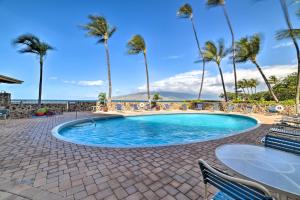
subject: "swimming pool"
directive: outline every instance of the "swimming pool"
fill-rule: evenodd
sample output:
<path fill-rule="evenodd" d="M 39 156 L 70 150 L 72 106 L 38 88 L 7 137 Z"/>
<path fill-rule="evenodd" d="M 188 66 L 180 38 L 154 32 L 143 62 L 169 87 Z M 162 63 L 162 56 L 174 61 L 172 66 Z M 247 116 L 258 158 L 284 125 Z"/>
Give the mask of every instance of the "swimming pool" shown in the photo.
<path fill-rule="evenodd" d="M 254 118 L 239 115 L 221 114 L 189 114 L 168 114 L 150 115 L 136 116 L 120 117 L 105 119 L 95 119 L 94 123 L 90 120 L 80 120 L 76 122 L 67 123 L 57 127 L 53 131 L 53 135 L 60 139 L 74 143 L 93 146 L 110 147 L 122 148 L 145 147 L 150 147 L 177 144 L 184 144 L 221 138 L 246 131 L 251 129 L 257 127 L 258 123 Z"/>

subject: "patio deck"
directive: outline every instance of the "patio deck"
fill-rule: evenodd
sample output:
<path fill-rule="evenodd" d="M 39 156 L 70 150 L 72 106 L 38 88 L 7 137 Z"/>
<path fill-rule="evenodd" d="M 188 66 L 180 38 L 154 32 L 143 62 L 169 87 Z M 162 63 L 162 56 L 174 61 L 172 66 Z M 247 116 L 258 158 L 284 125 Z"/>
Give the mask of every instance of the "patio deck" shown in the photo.
<path fill-rule="evenodd" d="M 203 191 L 203 183 L 197 161 L 200 157 L 210 164 L 226 171 L 225 167 L 218 162 L 214 154 L 216 147 L 226 143 L 258 143 L 276 117 L 270 116 L 253 115 L 263 123 L 258 129 L 245 133 L 218 140 L 182 145 L 152 148 L 126 149 L 101 148 L 78 145 L 58 140 L 52 136 L 50 132 L 53 127 L 61 123 L 75 118 L 75 113 L 67 113 L 62 115 L 44 118 L 27 119 L 0 121 L 0 199 L 56 199 L 104 199 L 108 200 L 121 199 L 136 200 L 134 199 L 169 200 L 202 199 Z M 79 113 L 79 118 L 93 115 L 89 113 Z M 209 188 L 209 192 L 214 192 L 214 188 Z M 104 114 L 96 114 L 100 116 Z"/>

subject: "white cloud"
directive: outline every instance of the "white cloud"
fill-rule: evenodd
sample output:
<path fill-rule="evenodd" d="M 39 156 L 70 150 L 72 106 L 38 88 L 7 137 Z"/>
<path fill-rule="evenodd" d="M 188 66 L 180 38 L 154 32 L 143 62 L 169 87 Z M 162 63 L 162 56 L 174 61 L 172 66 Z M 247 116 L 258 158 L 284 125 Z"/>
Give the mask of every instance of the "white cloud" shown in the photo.
<path fill-rule="evenodd" d="M 284 42 L 286 43 L 281 43 L 273 46 L 272 48 L 276 49 L 279 48 L 290 47 L 294 44 L 291 42 Z"/>
<path fill-rule="evenodd" d="M 167 91 L 189 93 L 198 94 L 200 84 L 202 71 L 198 70 L 183 73 L 177 74 L 171 77 L 158 81 L 150 83 L 151 90 L 156 91 Z M 219 74 L 213 75 L 208 72 L 205 72 L 204 84 L 203 89 L 203 95 L 207 97 L 211 97 L 218 98 L 219 94 L 223 92 Z M 272 66 L 264 66 L 262 69 L 267 77 L 274 75 L 280 78 L 292 73 L 297 69 L 295 65 L 274 65 Z M 256 68 L 244 69 L 240 69 L 238 68 L 237 72 L 238 80 L 243 79 L 248 79 L 253 78 L 258 79 L 260 83 L 257 89 L 258 91 L 267 89 L 262 78 L 260 74 Z M 227 91 L 234 91 L 234 79 L 233 72 L 226 72 L 223 74 L 226 87 Z M 145 85 L 137 88 L 139 91 L 143 91 L 147 90 Z"/>
<path fill-rule="evenodd" d="M 78 85 L 85 86 L 101 86 L 105 83 L 101 80 L 95 80 L 93 81 L 78 81 Z"/>
<path fill-rule="evenodd" d="M 104 85 L 104 81 L 100 80 L 86 80 L 76 81 L 72 80 L 70 81 L 66 80 L 62 81 L 67 84 L 73 84 L 81 86 L 100 86 Z"/>
<path fill-rule="evenodd" d="M 59 78 L 55 76 L 51 76 L 53 77 L 49 77 L 48 79 L 53 80 L 57 80 Z"/>
<path fill-rule="evenodd" d="M 183 55 L 172 55 L 165 57 L 162 59 L 169 60 L 174 60 L 179 59 L 183 57 Z"/>

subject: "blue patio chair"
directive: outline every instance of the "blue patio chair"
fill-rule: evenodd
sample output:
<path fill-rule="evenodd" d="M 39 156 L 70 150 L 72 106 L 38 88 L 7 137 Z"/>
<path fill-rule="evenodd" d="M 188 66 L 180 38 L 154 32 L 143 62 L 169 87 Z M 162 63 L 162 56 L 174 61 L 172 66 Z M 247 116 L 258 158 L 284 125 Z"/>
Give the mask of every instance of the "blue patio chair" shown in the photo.
<path fill-rule="evenodd" d="M 201 103 L 197 103 L 195 107 L 195 110 L 203 110 L 203 104 Z"/>
<path fill-rule="evenodd" d="M 200 159 L 199 164 L 203 177 L 205 188 L 204 200 L 208 200 L 207 183 L 215 187 L 220 190 L 212 199 L 215 200 L 244 200 L 248 199 L 255 200 L 274 200 L 271 196 L 269 191 L 263 186 L 257 183 L 250 181 L 230 176 L 208 165 L 204 160 Z"/>
<path fill-rule="evenodd" d="M 276 128 L 278 127 L 272 127 L 274 128 L 270 128 L 270 130 L 271 132 L 280 134 L 284 135 L 299 136 L 300 136 L 300 131 L 296 130 L 285 129 L 284 127 Z"/>
<path fill-rule="evenodd" d="M 186 111 L 188 108 L 186 104 L 182 104 L 181 106 L 181 110 Z"/>
<path fill-rule="evenodd" d="M 133 104 L 132 106 L 132 110 L 135 111 L 139 111 L 139 108 L 137 104 Z"/>
<path fill-rule="evenodd" d="M 262 141 L 266 147 L 268 147 L 284 151 L 297 154 L 300 155 L 300 141 L 297 141 L 292 139 L 281 137 L 270 135 L 266 135 L 263 139 Z"/>
<path fill-rule="evenodd" d="M 7 119 L 9 117 L 10 113 L 11 112 L 7 109 L 2 108 L 4 109 L 2 109 L 1 107 L 0 112 L 0 118 Z"/>
<path fill-rule="evenodd" d="M 115 106 L 115 110 L 119 112 L 123 111 L 123 107 L 122 104 L 116 104 Z"/>

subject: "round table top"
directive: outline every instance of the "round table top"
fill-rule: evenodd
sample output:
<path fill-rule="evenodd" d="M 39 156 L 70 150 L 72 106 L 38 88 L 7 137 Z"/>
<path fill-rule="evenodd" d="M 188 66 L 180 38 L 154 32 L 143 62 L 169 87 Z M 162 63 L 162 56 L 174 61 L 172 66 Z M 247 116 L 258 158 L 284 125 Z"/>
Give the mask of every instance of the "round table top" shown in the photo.
<path fill-rule="evenodd" d="M 300 196 L 300 156 L 295 154 L 285 152 L 274 149 L 261 146 L 252 145 L 236 144 L 230 144 L 224 145 L 216 149 L 216 155 L 219 160 L 227 166 L 238 173 L 255 181 L 290 195 L 296 196 Z"/>

